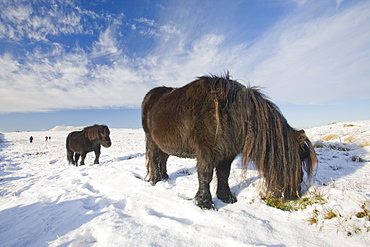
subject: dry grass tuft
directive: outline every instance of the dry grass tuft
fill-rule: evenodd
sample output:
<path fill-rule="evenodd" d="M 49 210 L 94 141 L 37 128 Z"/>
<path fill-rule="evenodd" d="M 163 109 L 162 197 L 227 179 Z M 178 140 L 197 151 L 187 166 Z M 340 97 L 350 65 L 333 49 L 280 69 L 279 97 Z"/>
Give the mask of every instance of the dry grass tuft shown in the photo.
<path fill-rule="evenodd" d="M 355 127 L 357 125 L 351 124 L 343 124 L 343 127 Z"/>
<path fill-rule="evenodd" d="M 364 139 L 360 141 L 358 145 L 361 147 L 370 146 L 370 139 Z"/>
<path fill-rule="evenodd" d="M 343 142 L 346 143 L 354 143 L 358 145 L 360 147 L 370 146 L 370 138 L 367 137 L 369 136 L 361 136 L 360 138 L 353 135 L 351 135 L 344 138 L 343 137 Z"/>
<path fill-rule="evenodd" d="M 348 143 L 356 143 L 356 139 L 357 139 L 355 136 L 351 135 L 343 138 L 343 142 Z"/>
<path fill-rule="evenodd" d="M 323 137 L 322 135 L 321 140 L 328 141 L 336 139 L 340 138 L 339 137 L 339 135 L 337 134 L 329 134 L 324 136 Z"/>

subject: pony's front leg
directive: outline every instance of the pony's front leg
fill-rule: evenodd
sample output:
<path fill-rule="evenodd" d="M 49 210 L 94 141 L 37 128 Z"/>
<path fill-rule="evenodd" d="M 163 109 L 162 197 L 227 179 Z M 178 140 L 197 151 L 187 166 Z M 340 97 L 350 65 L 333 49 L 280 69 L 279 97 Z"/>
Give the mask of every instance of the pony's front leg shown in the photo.
<path fill-rule="evenodd" d="M 217 189 L 216 194 L 219 199 L 226 203 L 234 203 L 237 201 L 236 196 L 232 195 L 228 182 L 229 174 L 230 176 L 231 164 L 233 159 L 228 159 L 221 162 L 220 163 L 216 168 L 216 172 L 218 181 L 217 184 Z"/>
<path fill-rule="evenodd" d="M 99 148 L 94 151 L 95 153 L 95 157 L 94 164 L 99 164 L 99 158 L 101 153 L 100 150 L 100 145 Z"/>
<path fill-rule="evenodd" d="M 215 209 L 212 199 L 210 191 L 210 183 L 212 179 L 213 175 L 213 168 L 209 169 L 206 170 L 208 171 L 201 171 L 198 167 L 198 178 L 199 186 L 198 190 L 194 199 L 195 204 L 201 208 L 204 209 Z"/>

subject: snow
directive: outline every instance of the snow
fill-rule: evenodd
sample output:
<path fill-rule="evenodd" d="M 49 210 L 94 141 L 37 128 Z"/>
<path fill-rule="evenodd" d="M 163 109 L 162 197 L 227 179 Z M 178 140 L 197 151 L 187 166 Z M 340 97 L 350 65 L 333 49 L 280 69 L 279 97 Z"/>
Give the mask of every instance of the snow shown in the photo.
<path fill-rule="evenodd" d="M 172 157 L 168 160 L 169 180 L 159 182 L 155 187 L 145 181 L 145 137 L 142 129 L 111 129 L 112 148 L 103 148 L 99 165 L 93 165 L 94 154 L 88 153 L 85 166 L 75 167 L 68 164 L 66 159 L 65 138 L 71 130 L 80 128 L 57 126 L 54 131 L 20 132 L 2 133 L 0 148 L 0 246 L 7 246 L 277 246 L 370 246 L 370 218 L 361 218 L 354 216 L 366 207 L 370 209 L 370 120 L 348 123 L 337 123 L 304 131 L 315 145 L 319 163 L 310 192 L 319 192 L 327 201 L 323 204 L 313 204 L 302 210 L 290 212 L 267 206 L 260 196 L 260 180 L 256 171 L 251 167 L 244 178 L 239 155 L 233 162 L 229 185 L 239 201 L 234 204 L 225 204 L 215 197 L 215 182 L 211 184 L 216 210 L 201 210 L 192 201 L 198 186 L 195 160 Z M 339 216 L 329 220 L 324 214 L 331 209 Z M 51 141 L 45 141 L 44 136 L 52 136 Z M 33 144 L 27 139 L 32 135 L 34 139 Z"/>

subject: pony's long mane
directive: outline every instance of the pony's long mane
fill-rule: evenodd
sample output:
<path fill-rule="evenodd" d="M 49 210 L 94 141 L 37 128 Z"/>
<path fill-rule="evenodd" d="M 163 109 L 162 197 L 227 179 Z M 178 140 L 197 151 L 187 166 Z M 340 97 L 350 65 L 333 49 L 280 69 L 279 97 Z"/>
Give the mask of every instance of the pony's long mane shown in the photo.
<path fill-rule="evenodd" d="M 105 131 L 105 129 L 108 129 L 106 125 L 99 125 L 95 124 L 95 125 L 87 127 L 85 127 L 82 131 L 82 132 L 84 135 L 86 137 L 91 141 L 95 140 L 100 138 L 99 133 L 99 129 L 102 129 L 100 130 Z"/>
<path fill-rule="evenodd" d="M 303 132 L 303 136 L 300 139 L 300 132 L 295 130 L 289 125 L 277 106 L 266 98 L 257 88 L 252 87 L 247 89 L 245 93 L 246 115 L 246 133 L 245 144 L 243 150 L 243 163 L 246 168 L 250 159 L 254 164 L 259 173 L 264 176 L 266 185 L 267 191 L 274 194 L 274 196 L 283 197 L 286 199 L 293 199 L 300 195 L 300 184 L 302 181 L 303 172 L 302 167 L 306 170 L 309 180 L 316 164 L 316 156 L 310 142 Z"/>

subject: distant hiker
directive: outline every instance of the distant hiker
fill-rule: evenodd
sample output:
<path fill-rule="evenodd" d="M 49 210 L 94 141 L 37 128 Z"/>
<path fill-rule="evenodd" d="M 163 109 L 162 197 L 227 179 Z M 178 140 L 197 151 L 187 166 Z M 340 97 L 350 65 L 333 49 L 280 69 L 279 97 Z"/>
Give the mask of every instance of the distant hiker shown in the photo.
<path fill-rule="evenodd" d="M 48 136 L 47 137 L 46 135 L 45 140 L 48 141 Z"/>
<path fill-rule="evenodd" d="M 49 136 L 49 140 L 51 140 L 51 136 Z"/>
<path fill-rule="evenodd" d="M 33 136 L 29 136 L 31 137 L 29 139 L 31 144 L 33 141 Z"/>

